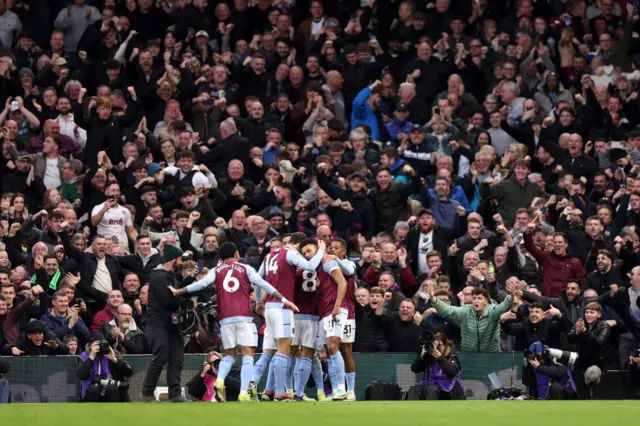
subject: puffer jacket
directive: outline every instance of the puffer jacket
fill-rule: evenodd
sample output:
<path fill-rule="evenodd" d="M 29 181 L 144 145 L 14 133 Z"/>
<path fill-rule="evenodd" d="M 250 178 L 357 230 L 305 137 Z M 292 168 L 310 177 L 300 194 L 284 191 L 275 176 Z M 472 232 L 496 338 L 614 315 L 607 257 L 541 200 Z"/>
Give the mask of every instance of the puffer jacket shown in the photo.
<path fill-rule="evenodd" d="M 500 324 L 499 319 L 501 315 L 509 310 L 511 306 L 509 298 L 505 298 L 499 305 L 488 305 L 482 315 L 478 316 L 474 310 L 472 305 L 466 305 L 458 307 L 448 305 L 437 299 L 433 306 L 437 311 L 438 315 L 446 320 L 456 321 L 459 325 L 461 330 L 461 350 L 472 352 L 500 352 Z"/>

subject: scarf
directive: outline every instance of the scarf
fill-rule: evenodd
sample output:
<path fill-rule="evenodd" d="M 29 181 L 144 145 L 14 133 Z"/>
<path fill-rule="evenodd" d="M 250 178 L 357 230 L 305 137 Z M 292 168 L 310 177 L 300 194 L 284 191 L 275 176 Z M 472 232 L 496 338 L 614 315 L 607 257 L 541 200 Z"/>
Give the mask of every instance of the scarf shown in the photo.
<path fill-rule="evenodd" d="M 59 268 L 53 276 L 49 283 L 49 289 L 53 290 L 54 292 L 58 290 L 58 286 L 60 279 L 61 274 Z M 31 284 L 35 284 L 37 280 L 37 276 L 35 273 L 30 280 Z"/>

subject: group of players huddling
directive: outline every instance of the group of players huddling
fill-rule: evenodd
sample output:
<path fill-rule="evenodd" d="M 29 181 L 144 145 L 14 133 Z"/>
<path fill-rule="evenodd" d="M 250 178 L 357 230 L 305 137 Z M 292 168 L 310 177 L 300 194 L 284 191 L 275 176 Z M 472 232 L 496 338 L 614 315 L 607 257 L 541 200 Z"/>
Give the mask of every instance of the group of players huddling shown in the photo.
<path fill-rule="evenodd" d="M 270 252 L 266 255 L 258 273 L 250 266 L 238 262 L 240 256 L 236 245 L 228 242 L 221 245 L 219 252 L 220 264 L 200 280 L 179 290 L 170 288 L 175 295 L 196 293 L 213 284 L 216 285 L 221 341 L 225 356 L 220 362 L 214 388 L 216 401 L 224 402 L 224 380 L 234 364 L 239 347 L 242 356 L 240 402 L 258 401 L 257 385 L 268 365 L 268 376 L 262 399 L 278 401 L 316 401 L 305 395 L 305 386 L 311 375 L 316 385 L 318 401 L 337 400 L 355 400 L 355 364 L 352 354 L 352 345 L 355 335 L 355 264 L 346 258 L 347 244 L 343 239 L 333 239 L 327 252 L 326 244 L 320 240 L 310 239 L 303 233 L 294 233 L 284 237 L 283 241 L 271 241 Z M 262 355 L 254 366 L 254 356 L 259 334 L 253 321 L 250 295 L 255 285 L 256 312 L 264 313 L 266 322 Z M 332 389 L 331 398 L 324 394 L 322 366 L 317 352 L 321 342 L 327 346 L 328 370 Z M 266 307 L 263 302 L 262 291 L 267 292 Z M 295 372 L 293 360 L 295 355 Z"/>

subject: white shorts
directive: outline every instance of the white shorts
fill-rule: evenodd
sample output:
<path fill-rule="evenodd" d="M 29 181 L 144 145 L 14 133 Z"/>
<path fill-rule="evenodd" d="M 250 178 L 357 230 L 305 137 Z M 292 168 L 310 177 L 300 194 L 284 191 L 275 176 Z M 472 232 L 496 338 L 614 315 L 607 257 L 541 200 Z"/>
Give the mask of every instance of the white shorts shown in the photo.
<path fill-rule="evenodd" d="M 355 337 L 356 327 L 356 323 L 355 319 L 347 319 L 344 326 L 343 327 L 343 336 L 341 342 L 344 343 L 354 343 Z"/>
<path fill-rule="evenodd" d="M 318 334 L 319 336 L 319 342 L 325 344 L 328 337 L 337 337 L 342 340 L 344 336 L 344 328 L 347 323 L 347 319 L 348 313 L 347 309 L 341 308 L 340 310 L 340 314 L 337 321 L 334 321 L 332 316 L 330 315 L 324 318 L 320 321 Z"/>
<path fill-rule="evenodd" d="M 301 318 L 295 318 L 295 326 L 296 332 L 291 346 L 302 346 L 316 350 L 319 348 L 318 329 L 318 325 L 319 323 L 317 319 Z"/>
<path fill-rule="evenodd" d="M 242 322 L 232 322 L 234 323 L 222 324 L 220 328 L 220 332 L 223 350 L 231 349 L 237 346 L 250 347 L 257 347 L 258 343 L 258 335 L 256 327 L 254 323 Z"/>
<path fill-rule="evenodd" d="M 279 339 L 293 339 L 295 336 L 295 329 L 293 311 L 279 308 L 267 307 L 265 314 L 266 326 L 263 347 L 265 349 L 277 349 L 277 347 L 271 347 L 271 342 L 275 342 Z"/>

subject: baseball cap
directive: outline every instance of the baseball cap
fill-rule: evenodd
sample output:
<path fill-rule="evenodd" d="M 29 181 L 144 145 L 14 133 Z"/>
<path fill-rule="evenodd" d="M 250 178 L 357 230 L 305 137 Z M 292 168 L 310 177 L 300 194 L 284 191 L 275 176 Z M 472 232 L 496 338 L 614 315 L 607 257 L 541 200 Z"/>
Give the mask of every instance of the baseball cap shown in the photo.
<path fill-rule="evenodd" d="M 423 134 L 424 130 L 421 125 L 415 124 L 414 124 L 410 131 L 413 132 L 415 131 L 422 132 Z"/>
<path fill-rule="evenodd" d="M 359 172 L 354 172 L 356 173 L 352 173 L 349 177 L 350 179 L 359 178 L 364 181 L 366 180 L 365 176 L 363 173 Z"/>
<path fill-rule="evenodd" d="M 197 32 L 195 36 L 196 38 L 200 37 L 204 37 L 208 39 L 209 39 L 209 35 L 207 31 L 203 30 L 201 30 Z"/>
<path fill-rule="evenodd" d="M 12 112 L 16 111 L 20 109 L 19 104 L 17 101 L 12 101 L 10 105 L 10 112 Z"/>
<path fill-rule="evenodd" d="M 32 160 L 31 156 L 28 152 L 24 151 L 19 151 L 17 154 L 17 159 L 20 160 L 26 160 L 30 161 Z"/>
<path fill-rule="evenodd" d="M 395 108 L 395 111 L 400 112 L 408 112 L 408 110 L 407 105 L 402 103 L 398 103 Z"/>
<path fill-rule="evenodd" d="M 418 217 L 420 217 L 425 214 L 429 215 L 433 217 L 433 214 L 431 209 L 428 209 L 426 208 L 419 211 Z"/>

